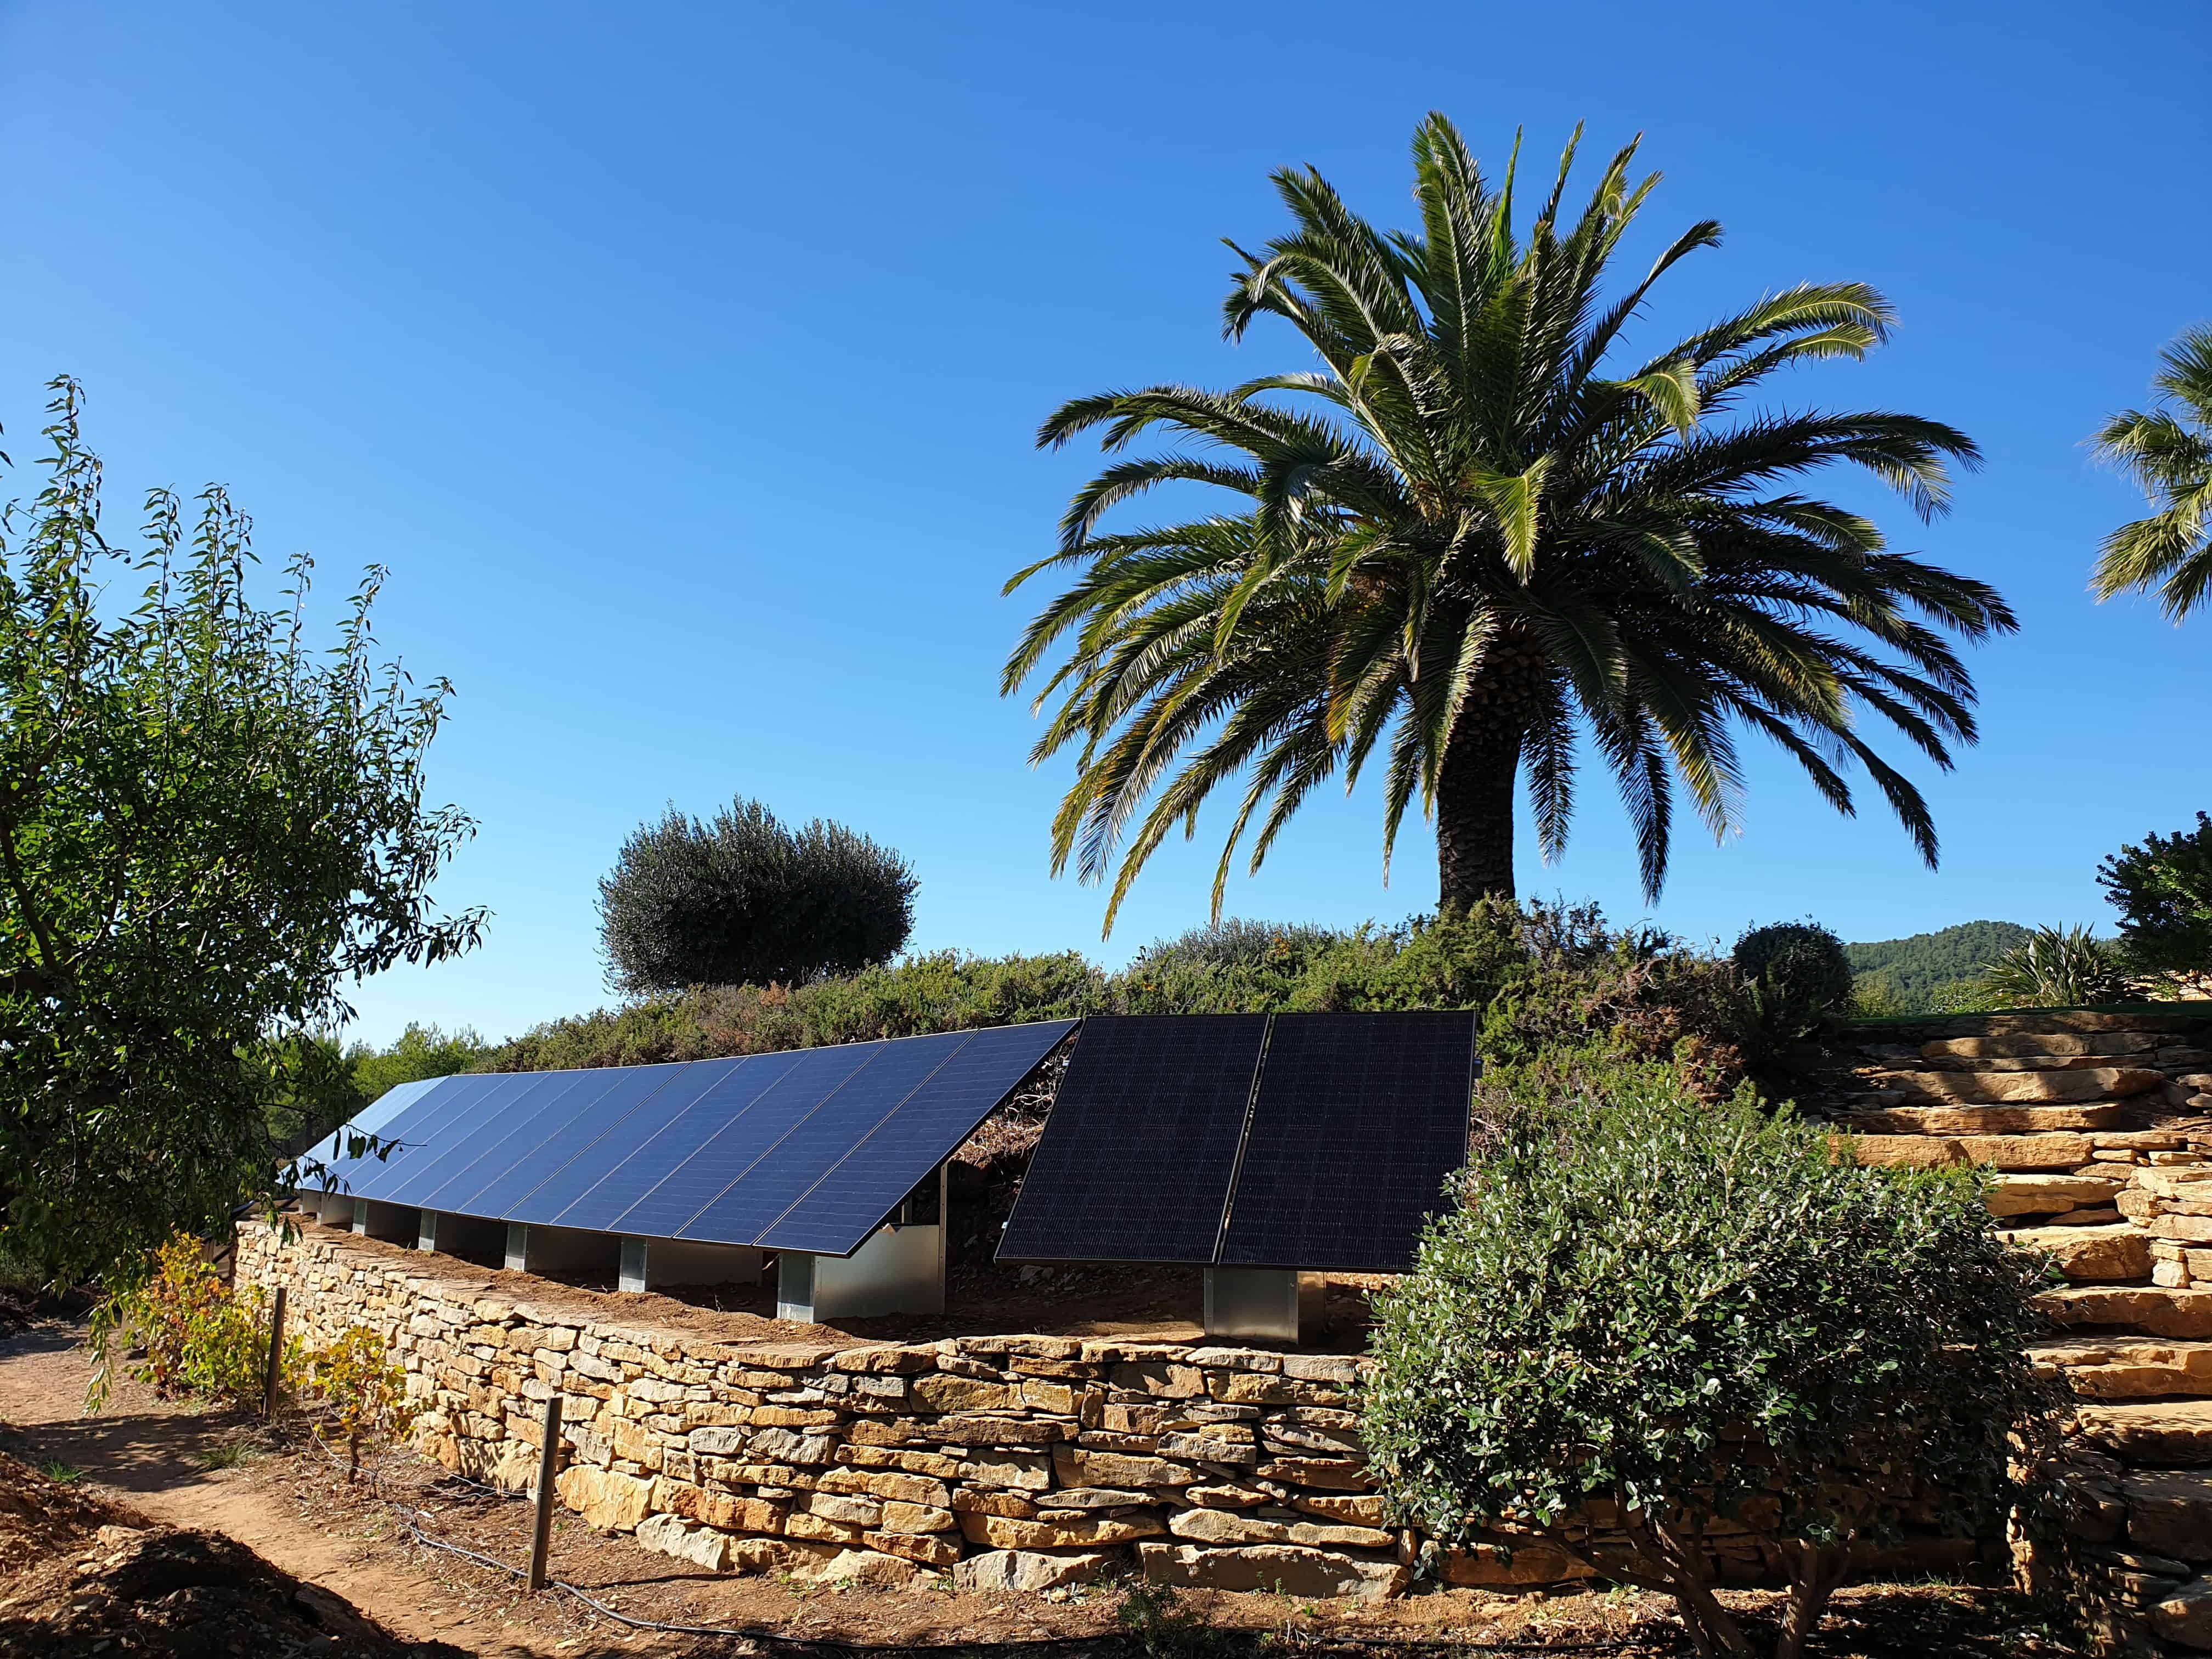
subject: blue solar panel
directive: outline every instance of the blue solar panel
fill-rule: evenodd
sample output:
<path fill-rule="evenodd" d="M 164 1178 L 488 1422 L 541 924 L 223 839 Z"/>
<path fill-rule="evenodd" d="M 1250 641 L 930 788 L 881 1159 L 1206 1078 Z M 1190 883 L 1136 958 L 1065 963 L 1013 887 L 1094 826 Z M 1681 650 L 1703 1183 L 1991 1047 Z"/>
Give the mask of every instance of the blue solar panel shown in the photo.
<path fill-rule="evenodd" d="M 969 1134 L 1073 1029 L 1074 1021 L 1064 1021 L 975 1031 L 949 1056 L 942 1066 L 854 1143 L 754 1241 L 766 1247 L 842 1255 L 858 1247 L 921 1181 Z M 693 1224 L 682 1236 L 702 1237 L 700 1225 Z"/>
<path fill-rule="evenodd" d="M 758 1056 L 747 1062 L 745 1070 L 717 1088 L 717 1126 L 684 1161 L 641 1193 L 609 1224 L 610 1229 L 635 1236 L 669 1237 L 739 1177 L 793 1122 L 872 1060 L 883 1045 L 869 1044 Z"/>
<path fill-rule="evenodd" d="M 395 1181 L 382 1184 L 374 1196 L 387 1202 L 429 1207 L 429 1196 L 510 1134 L 516 1123 L 529 1121 L 544 1103 L 566 1092 L 572 1085 L 574 1073 L 509 1074 L 507 1088 L 495 1088 L 476 1108 L 441 1132 L 421 1155 L 410 1160 Z"/>
<path fill-rule="evenodd" d="M 446 1079 L 433 1079 L 398 1085 L 336 1132 L 325 1154 L 325 1170 L 319 1183 L 327 1190 L 337 1190 L 342 1183 L 342 1176 L 363 1161 L 378 1162 L 374 1152 L 357 1157 L 349 1155 L 345 1149 L 353 1131 L 387 1139 L 416 1115 L 430 1109 L 424 1097 Z"/>
<path fill-rule="evenodd" d="M 404 1146 L 379 1170 L 368 1171 L 354 1182 L 356 1196 L 390 1202 L 403 1201 L 398 1195 L 420 1172 L 433 1167 L 461 1140 L 539 1079 L 530 1073 L 498 1073 L 453 1079 L 439 1093 L 451 1100 L 451 1108 L 434 1119 L 427 1118 L 408 1134 Z"/>
<path fill-rule="evenodd" d="M 838 1160 L 951 1059 L 967 1037 L 955 1034 L 882 1042 L 865 1063 L 805 1103 L 793 1102 L 782 1123 L 762 1126 L 775 1132 L 765 1139 L 747 1138 L 751 1156 L 721 1193 L 709 1194 L 682 1226 L 677 1236 L 710 1242 L 754 1243 Z"/>
<path fill-rule="evenodd" d="M 371 1153 L 358 1158 L 342 1158 L 331 1165 L 331 1188 L 360 1194 L 362 1188 L 412 1156 L 431 1136 L 482 1095 L 493 1080 L 486 1075 L 467 1075 L 435 1079 L 413 1103 L 390 1118 L 378 1133 L 386 1150 L 382 1157 Z"/>
<path fill-rule="evenodd" d="M 577 1162 L 558 1179 L 532 1195 L 520 1219 L 589 1231 L 607 1231 L 615 1218 L 655 1182 L 689 1157 L 721 1125 L 722 1116 L 714 1105 L 718 1088 L 747 1064 L 744 1060 L 695 1062 L 658 1098 L 651 1120 L 637 1119 L 626 1136 L 603 1143 L 604 1157 Z"/>
<path fill-rule="evenodd" d="M 520 1152 L 513 1166 L 490 1178 L 465 1202 L 457 1193 L 448 1207 L 456 1212 L 513 1220 L 547 1220 L 550 1212 L 537 1213 L 539 1193 L 551 1190 L 545 1201 L 555 1211 L 569 1200 L 555 1197 L 564 1182 L 579 1191 L 606 1167 L 607 1149 L 631 1144 L 623 1138 L 633 1121 L 643 1122 L 659 1107 L 662 1090 L 676 1094 L 690 1065 L 672 1063 L 641 1067 L 609 1069 L 610 1086 L 581 1113 L 549 1131 L 534 1147 Z"/>
<path fill-rule="evenodd" d="M 465 1202 L 547 1139 L 554 1132 L 583 1113 L 621 1077 L 621 1071 L 609 1069 L 564 1072 L 550 1074 L 558 1085 L 550 1093 L 532 1097 L 525 1109 L 504 1116 L 472 1139 L 469 1157 L 443 1174 L 437 1185 L 417 1198 L 422 1207 L 451 1211 L 456 1202 Z"/>

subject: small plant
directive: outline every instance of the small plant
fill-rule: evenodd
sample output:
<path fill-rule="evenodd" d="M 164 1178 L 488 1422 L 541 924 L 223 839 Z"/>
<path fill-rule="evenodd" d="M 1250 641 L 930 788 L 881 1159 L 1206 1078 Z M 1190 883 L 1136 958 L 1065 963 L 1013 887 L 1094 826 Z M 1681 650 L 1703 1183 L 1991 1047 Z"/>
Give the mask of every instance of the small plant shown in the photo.
<path fill-rule="evenodd" d="M 192 1397 L 218 1407 L 248 1409 L 261 1403 L 266 1382 L 270 1322 L 265 1299 L 258 1286 L 241 1297 L 221 1279 L 194 1237 L 179 1233 L 143 1263 L 138 1277 L 104 1297 L 93 1310 L 88 1341 L 95 1359 L 85 1408 L 95 1413 L 106 1403 L 120 1360 L 131 1379 L 149 1386 L 161 1400 Z M 287 1340 L 279 1384 L 280 1394 L 296 1390 L 304 1352 L 296 1338 Z M 127 1340 L 143 1351 L 143 1358 L 124 1361 L 118 1351 Z"/>
<path fill-rule="evenodd" d="M 1217 1653 L 1224 1646 L 1224 1635 L 1182 1605 L 1176 1588 L 1133 1577 L 1123 1584 L 1115 1610 L 1116 1620 L 1152 1659 L 1199 1659 Z"/>
<path fill-rule="evenodd" d="M 194 1460 L 203 1470 L 210 1473 L 241 1467 L 259 1454 L 259 1449 L 246 1441 L 234 1440 L 210 1448 L 198 1455 Z"/>
<path fill-rule="evenodd" d="M 1362 1431 L 1377 1484 L 1398 1515 L 1449 1547 L 1503 1523 L 1536 1526 L 1601 1577 L 1671 1595 L 1700 1653 L 1750 1654 L 1749 1637 L 1716 1595 L 1710 1540 L 1723 1527 L 1749 1530 L 1784 1564 L 1791 1582 L 1779 1659 L 1801 1655 L 1858 1541 L 1887 1542 L 1925 1504 L 1960 1530 L 1993 1527 L 2010 1506 L 2015 1440 L 2031 1464 L 2055 1431 L 2057 1390 L 2036 1376 L 2024 1347 L 2045 1327 L 2033 1301 L 2048 1266 L 2003 1244 L 1971 1170 L 1871 1170 L 1834 1156 L 1827 1131 L 1764 1108 L 1747 1088 L 1717 1103 L 1698 1098 L 1671 1067 L 1589 1056 L 1489 1128 L 1454 1208 L 1429 1224 L 1413 1273 L 1380 1299 Z"/>
<path fill-rule="evenodd" d="M 1983 977 L 1982 984 L 1999 1007 L 2077 1006 L 2119 1002 L 2131 994 L 2131 983 L 2116 949 L 2094 937 L 2087 927 L 2039 927 L 2027 941 L 2005 952 Z"/>
<path fill-rule="evenodd" d="M 1771 1041 L 1790 1042 L 1811 1035 L 1827 1017 L 1850 1008 L 1856 980 L 1843 941 L 1826 927 L 1808 921 L 1772 924 L 1747 930 L 1736 941 L 1731 957 L 1753 1001 L 1759 1027 Z"/>
<path fill-rule="evenodd" d="M 82 1468 L 58 1460 L 48 1460 L 39 1464 L 39 1472 L 50 1480 L 64 1485 L 75 1484 L 82 1480 L 85 1473 Z"/>
<path fill-rule="evenodd" d="M 325 1443 L 335 1442 L 345 1449 L 349 1482 L 358 1478 L 364 1449 L 396 1443 L 407 1435 L 421 1407 L 407 1396 L 405 1370 L 392 1362 L 385 1341 L 367 1327 L 354 1326 L 310 1358 L 307 1379 L 325 1414 L 314 1431 Z"/>

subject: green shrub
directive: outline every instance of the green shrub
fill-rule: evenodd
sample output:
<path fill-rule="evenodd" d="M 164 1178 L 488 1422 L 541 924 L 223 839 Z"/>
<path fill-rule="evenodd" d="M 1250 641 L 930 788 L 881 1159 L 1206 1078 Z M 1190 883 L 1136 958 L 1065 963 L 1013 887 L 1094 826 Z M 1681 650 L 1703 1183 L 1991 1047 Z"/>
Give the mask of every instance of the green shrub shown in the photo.
<path fill-rule="evenodd" d="M 2140 846 L 2128 845 L 2102 862 L 2097 878 L 2108 899 L 2121 912 L 2120 943 L 2131 963 L 2149 973 L 2198 978 L 2212 976 L 2212 817 L 2199 811 L 2195 829 L 2163 836 L 2150 833 Z"/>
<path fill-rule="evenodd" d="M 2131 981 L 2118 952 L 2108 943 L 2097 939 L 2086 927 L 2038 927 L 2027 941 L 2005 952 L 1983 977 L 1980 987 L 1994 1007 L 2042 1007 L 2091 1006 L 2123 1001 L 2134 994 Z"/>
<path fill-rule="evenodd" d="M 1679 1055 L 1694 1073 L 1725 1089 L 1739 1076 L 1749 1012 L 1730 968 L 1652 930 L 1611 930 L 1596 909 L 1489 902 L 1455 914 L 1345 932 L 1237 921 L 1164 941 L 1139 952 L 1123 972 L 1108 975 L 1075 953 L 986 959 L 944 951 L 793 987 L 701 987 L 541 1026 L 489 1052 L 477 1069 L 516 1071 L 644 1064 L 757 1053 L 1098 1013 L 1237 1012 L 1468 1008 L 1483 1010 L 1486 1057 L 1511 1062 L 1560 1041 L 1580 1043 L 1595 1031 L 1649 1057 Z"/>
<path fill-rule="evenodd" d="M 1934 1501 L 1957 1527 L 1990 1526 L 2007 1506 L 2009 1435 L 2041 1444 L 2056 1408 L 2023 1346 L 2045 1328 L 2031 1301 L 2048 1267 L 2000 1242 L 1972 1170 L 1864 1169 L 1833 1155 L 1826 1132 L 1761 1107 L 1747 1088 L 1717 1103 L 1698 1099 L 1672 1067 L 1553 1054 L 1548 1087 L 1533 1089 L 1492 1121 L 1452 1210 L 1430 1224 L 1413 1273 L 1380 1299 L 1362 1423 L 1376 1480 L 1399 1516 L 1449 1544 L 1502 1524 L 1539 1528 L 1602 1576 L 1672 1594 L 1703 1650 L 1749 1651 L 1741 1632 L 1716 1599 L 1702 1543 L 1720 1522 L 1750 1528 L 1787 1562 L 1794 1583 L 1783 1653 L 1795 1653 L 1840 1577 L 1850 1542 L 1891 1536 L 1909 1505 Z M 1589 1542 L 1577 1544 L 1559 1527 L 1585 1504 L 1597 1510 Z"/>
<path fill-rule="evenodd" d="M 1731 957 L 1751 998 L 1761 1029 L 1775 1042 L 1790 1042 L 1811 1035 L 1825 1018 L 1850 1008 L 1854 994 L 1854 974 L 1843 941 L 1826 927 L 1808 921 L 1772 924 L 1747 930 L 1736 941 Z"/>
<path fill-rule="evenodd" d="M 602 938 L 612 982 L 631 994 L 666 993 L 699 983 L 799 984 L 830 973 L 850 973 L 890 958 L 903 945 L 911 930 L 915 878 L 899 854 L 840 824 L 818 819 L 798 830 L 787 829 L 760 802 L 739 799 L 706 822 L 670 808 L 662 820 L 640 827 L 623 845 L 614 868 L 599 885 Z"/>
<path fill-rule="evenodd" d="M 111 1291 L 93 1310 L 88 1340 L 94 1361 L 85 1409 L 97 1412 L 111 1393 L 122 1346 L 130 1342 L 143 1351 L 143 1358 L 121 1362 L 129 1377 L 151 1388 L 158 1399 L 193 1398 L 220 1407 L 248 1408 L 263 1401 L 269 1357 L 270 1318 L 266 1297 L 257 1286 L 238 1296 L 207 1261 L 199 1240 L 179 1233 L 151 1255 L 137 1279 Z M 297 1338 L 286 1340 L 279 1392 L 295 1390 L 306 1360 Z"/>

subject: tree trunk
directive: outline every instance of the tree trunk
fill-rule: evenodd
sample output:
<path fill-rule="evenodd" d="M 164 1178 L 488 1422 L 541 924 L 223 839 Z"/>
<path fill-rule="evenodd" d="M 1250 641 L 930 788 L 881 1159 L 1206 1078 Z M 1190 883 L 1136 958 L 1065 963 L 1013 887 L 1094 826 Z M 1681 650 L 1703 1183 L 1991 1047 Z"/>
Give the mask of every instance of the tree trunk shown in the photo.
<path fill-rule="evenodd" d="M 1523 737 L 1518 722 L 1499 723 L 1480 708 L 1463 711 L 1449 740 L 1438 782 L 1436 824 L 1441 910 L 1464 910 L 1480 899 L 1514 897 L 1513 842 L 1516 785 Z"/>

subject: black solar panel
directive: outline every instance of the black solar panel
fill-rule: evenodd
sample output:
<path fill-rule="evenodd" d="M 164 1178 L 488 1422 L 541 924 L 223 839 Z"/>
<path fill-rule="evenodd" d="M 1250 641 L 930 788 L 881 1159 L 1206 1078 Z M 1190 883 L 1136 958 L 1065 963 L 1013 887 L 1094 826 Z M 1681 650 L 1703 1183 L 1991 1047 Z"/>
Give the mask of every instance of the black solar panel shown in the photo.
<path fill-rule="evenodd" d="M 1384 1012 L 1280 1015 L 1274 1021 L 1218 1264 L 1376 1272 L 1405 1271 L 1412 1264 L 1423 1220 L 1442 1203 L 1445 1180 L 1466 1163 L 1475 1033 L 1472 1012 Z"/>
<path fill-rule="evenodd" d="M 1125 1261 L 1203 1263 L 1213 1259 L 1268 1023 L 1264 1015 L 1099 1016 L 1086 1020 L 1000 1246 L 1000 1257 L 1011 1261 Z"/>
<path fill-rule="evenodd" d="M 1387 1272 L 1410 1267 L 1422 1218 L 1437 1207 L 1446 1178 L 1465 1163 L 1476 1029 L 1472 1012 L 1256 1016 L 1168 1016 L 1087 1020 L 998 1252 L 1001 1261 L 1121 1261 Z"/>

